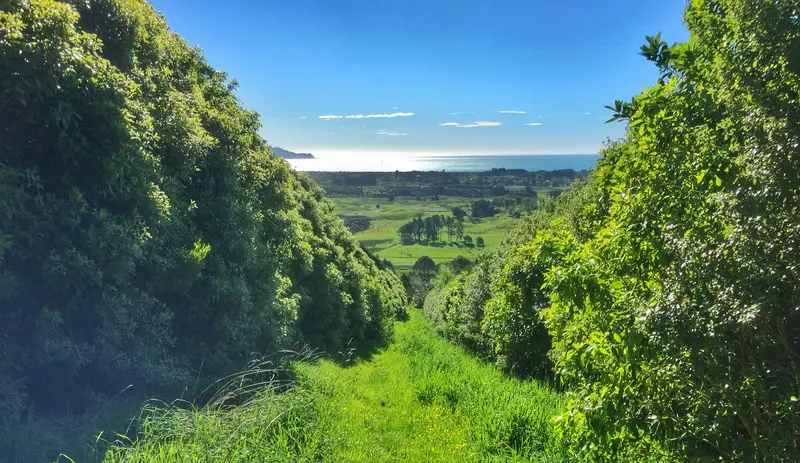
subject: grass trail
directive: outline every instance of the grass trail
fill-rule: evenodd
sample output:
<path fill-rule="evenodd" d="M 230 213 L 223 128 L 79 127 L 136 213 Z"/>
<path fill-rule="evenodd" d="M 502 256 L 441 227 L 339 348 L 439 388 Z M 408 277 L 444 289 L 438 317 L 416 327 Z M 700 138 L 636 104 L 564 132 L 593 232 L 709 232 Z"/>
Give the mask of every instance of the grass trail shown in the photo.
<path fill-rule="evenodd" d="M 384 462 L 391 461 L 563 461 L 563 451 L 553 434 L 552 419 L 564 405 L 559 394 L 535 382 L 526 382 L 510 378 L 438 337 L 419 313 L 413 311 L 408 322 L 397 324 L 395 343 L 383 352 L 350 368 L 344 368 L 327 361 L 300 369 L 306 380 L 323 393 L 322 408 L 336 410 L 333 419 L 332 461 Z"/>
<path fill-rule="evenodd" d="M 394 344 L 348 368 L 329 361 L 296 364 L 297 387 L 287 393 L 267 392 L 246 404 L 220 411 L 190 411 L 170 408 L 154 414 L 143 423 L 141 439 L 109 453 L 105 461 L 251 461 L 402 462 L 530 461 L 541 462 L 571 461 L 554 433 L 552 420 L 564 407 L 562 395 L 536 381 L 521 381 L 505 375 L 438 337 L 419 312 L 412 311 L 408 322 L 397 322 Z"/>

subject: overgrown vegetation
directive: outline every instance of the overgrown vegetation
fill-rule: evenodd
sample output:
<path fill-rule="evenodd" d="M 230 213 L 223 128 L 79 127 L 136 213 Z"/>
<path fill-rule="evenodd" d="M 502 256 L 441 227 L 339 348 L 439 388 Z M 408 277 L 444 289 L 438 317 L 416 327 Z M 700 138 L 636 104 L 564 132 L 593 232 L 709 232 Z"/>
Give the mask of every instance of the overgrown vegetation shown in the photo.
<path fill-rule="evenodd" d="M 688 43 L 668 45 L 656 35 L 642 49 L 642 55 L 657 65 L 662 75 L 657 84 L 629 102 L 616 102 L 613 119 L 628 122 L 627 138 L 606 148 L 594 178 L 584 187 L 557 199 L 552 210 L 535 213 L 509 240 L 505 249 L 484 257 L 470 273 L 445 282 L 428 297 L 426 311 L 445 335 L 501 361 L 512 370 L 535 371 L 546 369 L 549 362 L 570 396 L 568 411 L 559 419 L 565 438 L 575 439 L 577 451 L 596 461 L 617 461 L 623 448 L 642 456 L 653 454 L 655 443 L 682 458 L 694 461 L 795 461 L 800 453 L 800 369 L 800 302 L 797 243 L 800 232 L 798 137 L 800 79 L 797 4 L 789 1 L 733 0 L 694 0 L 684 16 L 693 36 Z M 548 358 L 543 355 L 548 343 L 553 343 Z"/>
<path fill-rule="evenodd" d="M 552 418 L 564 408 L 564 397 L 547 386 L 509 378 L 439 338 L 418 312 L 412 312 L 409 322 L 398 324 L 396 340 L 387 350 L 347 368 L 327 360 L 316 364 L 298 363 L 293 366 L 298 378 L 289 393 L 275 394 L 276 387 L 267 388 L 243 405 L 233 408 L 208 407 L 201 410 L 188 410 L 174 407 L 148 408 L 140 423 L 142 433 L 135 443 L 122 443 L 108 454 L 107 462 L 191 461 L 212 459 L 216 456 L 225 461 L 342 461 L 363 462 L 388 461 L 567 461 L 564 444 L 557 437 Z"/>
<path fill-rule="evenodd" d="M 206 406 L 147 407 L 137 423 L 137 437 L 115 443 L 107 461 L 200 460 L 298 461 L 470 460 L 594 461 L 796 461 L 800 451 L 800 157 L 800 24 L 796 2 L 785 0 L 693 0 L 686 10 L 691 41 L 672 45 L 649 36 L 642 53 L 661 73 L 658 83 L 629 102 L 615 102 L 612 119 L 627 122 L 626 138 L 607 144 L 596 172 L 587 178 L 574 172 L 534 175 L 518 184 L 506 170 L 472 175 L 464 186 L 457 175 L 432 173 L 433 188 L 407 192 L 428 195 L 497 196 L 514 187 L 526 193 L 502 199 L 508 214 L 528 211 L 536 195 L 531 178 L 554 183 L 579 178 L 569 191 L 551 190 L 499 245 L 490 247 L 474 261 L 461 257 L 443 265 L 425 254 L 400 280 L 387 260 L 360 247 L 311 178 L 291 171 L 257 134 L 258 116 L 243 109 L 234 95 L 235 83 L 209 66 L 142 0 L 0 0 L 0 302 L 0 442 L 9 460 L 38 459 L 50 450 L 10 445 L 43 415 L 73 418 L 129 387 L 170 393 L 191 381 L 206 382 L 239 369 L 254 352 L 276 351 L 290 343 L 306 343 L 337 356 L 391 340 L 395 318 L 410 316 L 393 345 L 350 368 L 330 361 L 292 364 L 290 385 L 270 376 L 247 385 L 247 394 L 202 399 Z M 420 173 L 323 176 L 345 190 L 377 188 L 393 205 Z M 525 379 L 509 377 L 437 338 L 416 312 L 405 313 L 406 300 L 420 306 L 440 334 Z M 420 218 L 407 234 L 437 240 L 448 221 Z M 493 215 L 497 199 L 473 202 L 473 216 Z M 371 211 L 393 210 L 370 201 Z M 455 218 L 466 210 L 448 205 Z"/>
<path fill-rule="evenodd" d="M 177 390 L 198 376 L 214 377 L 240 369 L 253 352 L 271 351 L 298 341 L 332 352 L 390 340 L 394 317 L 405 305 L 405 294 L 396 274 L 378 267 L 336 217 L 323 192 L 309 177 L 292 172 L 286 162 L 275 157 L 258 134 L 258 115 L 242 108 L 234 93 L 237 84 L 209 66 L 200 53 L 167 28 L 166 22 L 144 0 L 34 1 L 1 0 L 0 17 L 0 230 L 0 435 L 10 436 L 9 428 L 42 415 L 81 414 L 128 386 L 147 391 Z"/>

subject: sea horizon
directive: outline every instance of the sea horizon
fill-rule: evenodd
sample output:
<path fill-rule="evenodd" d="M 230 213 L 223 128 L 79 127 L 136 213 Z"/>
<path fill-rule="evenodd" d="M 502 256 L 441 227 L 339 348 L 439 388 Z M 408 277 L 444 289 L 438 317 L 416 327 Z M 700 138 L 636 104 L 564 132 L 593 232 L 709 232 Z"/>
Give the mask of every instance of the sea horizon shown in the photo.
<path fill-rule="evenodd" d="M 286 159 L 295 170 L 307 172 L 377 172 L 410 171 L 431 172 L 435 171 L 456 172 L 482 172 L 497 169 L 536 171 L 549 171 L 565 169 L 580 170 L 594 168 L 601 156 L 597 154 L 540 154 L 476 155 L 441 154 L 397 156 L 376 153 L 375 155 L 339 155 L 331 154 L 321 155 L 313 159 Z"/>

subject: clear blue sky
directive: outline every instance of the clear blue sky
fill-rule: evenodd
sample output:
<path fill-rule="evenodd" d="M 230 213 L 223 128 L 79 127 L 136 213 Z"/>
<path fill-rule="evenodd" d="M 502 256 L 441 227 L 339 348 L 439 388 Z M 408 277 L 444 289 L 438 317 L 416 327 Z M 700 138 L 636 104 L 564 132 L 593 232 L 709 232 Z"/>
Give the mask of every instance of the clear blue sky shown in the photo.
<path fill-rule="evenodd" d="M 621 124 L 603 124 L 610 113 L 602 106 L 630 97 L 656 82 L 657 70 L 637 54 L 645 36 L 661 32 L 668 42 L 687 40 L 688 34 L 682 22 L 683 0 L 581 0 L 227 0 L 153 0 L 154 7 L 163 12 L 172 28 L 203 51 L 210 63 L 240 82 L 239 96 L 246 107 L 259 111 L 263 125 L 262 134 L 271 144 L 296 151 L 327 152 L 390 152 L 466 154 L 595 153 L 607 137 L 620 137 L 624 131 Z"/>

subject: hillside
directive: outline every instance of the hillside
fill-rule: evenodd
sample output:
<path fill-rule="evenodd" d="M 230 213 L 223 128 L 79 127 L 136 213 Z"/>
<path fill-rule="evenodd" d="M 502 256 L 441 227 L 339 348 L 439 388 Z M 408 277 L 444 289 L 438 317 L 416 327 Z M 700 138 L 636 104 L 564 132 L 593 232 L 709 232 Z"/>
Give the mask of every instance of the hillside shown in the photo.
<path fill-rule="evenodd" d="M 286 159 L 316 159 L 313 155 L 309 153 L 295 153 L 291 151 L 283 149 L 279 147 L 271 147 L 276 156 Z"/>
<path fill-rule="evenodd" d="M 300 343 L 330 352 L 379 345 L 392 339 L 393 320 L 405 308 L 405 293 L 397 275 L 378 266 L 349 233 L 316 183 L 274 155 L 259 134 L 259 115 L 243 109 L 235 94 L 236 84 L 207 63 L 198 50 L 173 33 L 149 4 L 138 0 L 104 0 L 77 2 L 7 0 L 0 2 L 0 181 L 2 229 L 0 236 L 0 352 L 0 458 L 30 461 L 54 458 L 66 445 L 87 448 L 80 440 L 97 436 L 97 416 L 118 395 L 178 397 L 189 387 L 197 387 L 240 370 L 255 354 L 271 352 Z M 86 426 L 88 436 L 72 434 Z"/>

